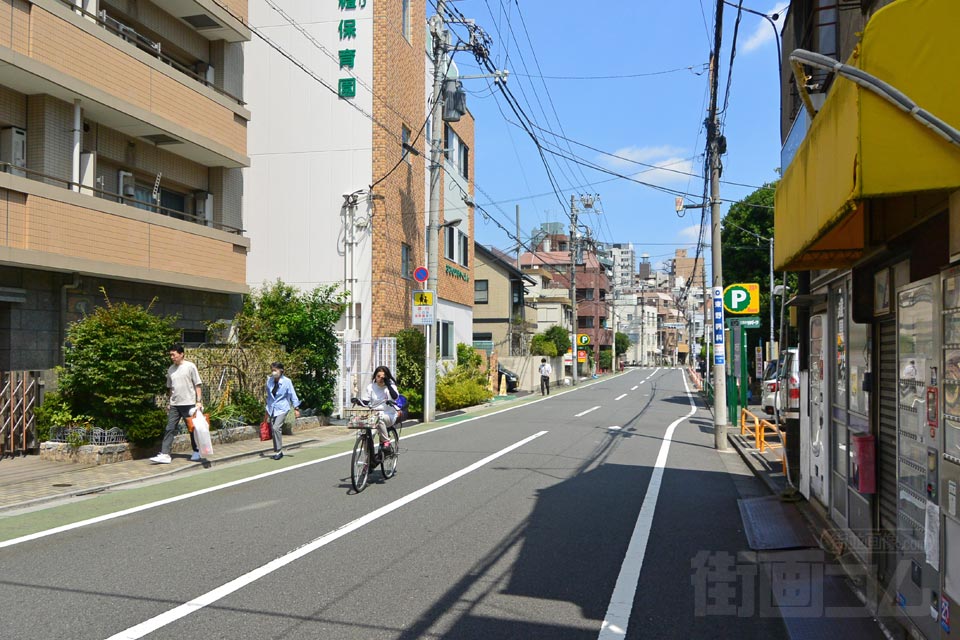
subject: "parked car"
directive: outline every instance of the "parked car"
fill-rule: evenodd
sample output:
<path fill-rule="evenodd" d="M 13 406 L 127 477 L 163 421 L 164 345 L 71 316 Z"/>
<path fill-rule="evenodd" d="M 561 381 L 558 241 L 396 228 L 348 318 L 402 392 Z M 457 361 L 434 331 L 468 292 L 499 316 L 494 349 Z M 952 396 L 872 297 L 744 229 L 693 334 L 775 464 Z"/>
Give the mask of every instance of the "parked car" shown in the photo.
<path fill-rule="evenodd" d="M 764 372 L 762 404 L 763 411 L 773 416 L 779 407 L 781 419 L 799 419 L 799 407 L 800 395 L 799 354 L 797 348 L 789 348 L 782 353 L 780 358 L 779 367 L 777 362 L 770 362 Z"/>
<path fill-rule="evenodd" d="M 499 388 L 504 377 L 506 378 L 506 391 L 509 393 L 514 392 L 518 389 L 519 383 L 519 378 L 516 373 L 509 370 L 498 364 L 498 374 L 497 383 Z"/>

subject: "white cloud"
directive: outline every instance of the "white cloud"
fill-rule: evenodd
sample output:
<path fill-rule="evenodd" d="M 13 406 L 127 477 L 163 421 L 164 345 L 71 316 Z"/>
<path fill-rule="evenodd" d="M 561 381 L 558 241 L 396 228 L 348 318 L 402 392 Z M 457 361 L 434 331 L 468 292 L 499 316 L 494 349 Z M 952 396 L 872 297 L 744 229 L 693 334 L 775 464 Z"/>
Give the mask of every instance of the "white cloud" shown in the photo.
<path fill-rule="evenodd" d="M 684 149 L 668 145 L 646 147 L 628 146 L 616 150 L 612 153 L 620 158 L 605 156 L 599 159 L 607 166 L 642 181 L 661 185 L 669 183 L 685 182 L 690 179 L 690 174 L 695 173 L 693 159 L 682 157 Z"/>
<path fill-rule="evenodd" d="M 677 234 L 678 239 L 686 243 L 694 243 L 698 242 L 700 234 L 701 226 L 698 224 L 682 228 Z"/>
<path fill-rule="evenodd" d="M 769 42 L 773 41 L 775 36 L 774 29 L 766 19 L 760 19 L 753 32 L 743 43 L 741 47 L 744 52 L 750 52 L 759 49 Z M 789 5 L 789 2 L 780 1 L 766 14 L 772 17 L 773 14 L 779 14 L 779 20 L 776 21 L 778 30 L 782 25 L 783 13 Z"/>

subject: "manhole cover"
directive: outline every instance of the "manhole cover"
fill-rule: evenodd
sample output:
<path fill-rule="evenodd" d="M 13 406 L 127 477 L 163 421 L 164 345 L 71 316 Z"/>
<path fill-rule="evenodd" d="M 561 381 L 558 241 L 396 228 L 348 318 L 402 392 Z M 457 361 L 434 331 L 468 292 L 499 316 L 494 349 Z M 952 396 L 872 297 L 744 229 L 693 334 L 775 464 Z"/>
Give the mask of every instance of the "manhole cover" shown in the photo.
<path fill-rule="evenodd" d="M 51 485 L 54 487 L 69 487 L 73 486 L 72 484 L 68 483 L 58 483 Z"/>

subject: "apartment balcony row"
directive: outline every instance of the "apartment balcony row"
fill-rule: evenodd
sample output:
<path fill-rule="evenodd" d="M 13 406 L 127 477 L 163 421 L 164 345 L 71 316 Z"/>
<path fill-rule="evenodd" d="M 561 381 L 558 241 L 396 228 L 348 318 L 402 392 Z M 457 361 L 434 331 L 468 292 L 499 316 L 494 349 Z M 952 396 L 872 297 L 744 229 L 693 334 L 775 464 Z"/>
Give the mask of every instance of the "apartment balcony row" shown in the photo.
<path fill-rule="evenodd" d="M 163 10 L 205 4 L 200 1 L 118 3 L 124 7 L 139 7 L 136 17 L 123 13 L 110 2 L 89 0 L 84 5 L 97 10 L 77 9 L 67 0 L 34 0 L 0 4 L 0 86 L 25 96 L 48 95 L 70 104 L 80 104 L 84 115 L 129 136 L 141 138 L 185 158 L 208 166 L 241 167 L 250 165 L 246 152 L 247 123 L 251 117 L 238 96 L 242 82 L 242 51 L 240 42 L 210 41 L 199 34 L 205 33 Z M 0 126 L 24 124 L 0 114 Z M 238 33 L 238 41 L 250 36 Z"/>
<path fill-rule="evenodd" d="M 182 200 L 160 199 L 141 200 L 137 192 L 115 193 L 65 180 L 5 163 L 0 163 L 0 199 L 4 204 L 5 216 L 0 219 L 0 264 L 25 268 L 78 273 L 95 276 L 217 292 L 246 293 L 246 256 L 250 241 L 239 234 L 239 230 L 213 221 L 206 211 Z"/>

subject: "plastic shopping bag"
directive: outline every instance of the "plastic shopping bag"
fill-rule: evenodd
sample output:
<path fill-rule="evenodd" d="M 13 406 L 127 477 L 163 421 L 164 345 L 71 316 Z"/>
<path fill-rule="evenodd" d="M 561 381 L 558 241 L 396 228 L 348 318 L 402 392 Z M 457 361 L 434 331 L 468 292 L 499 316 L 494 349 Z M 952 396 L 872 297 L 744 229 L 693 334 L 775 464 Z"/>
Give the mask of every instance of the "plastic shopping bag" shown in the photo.
<path fill-rule="evenodd" d="M 193 418 L 194 436 L 196 443 L 200 452 L 201 456 L 206 457 L 212 455 L 213 451 L 211 438 L 209 428 L 209 424 L 205 416 L 198 410 Z"/>
<path fill-rule="evenodd" d="M 267 441 L 272 439 L 272 429 L 271 424 L 267 419 L 261 422 L 259 429 L 259 433 L 260 441 Z"/>

